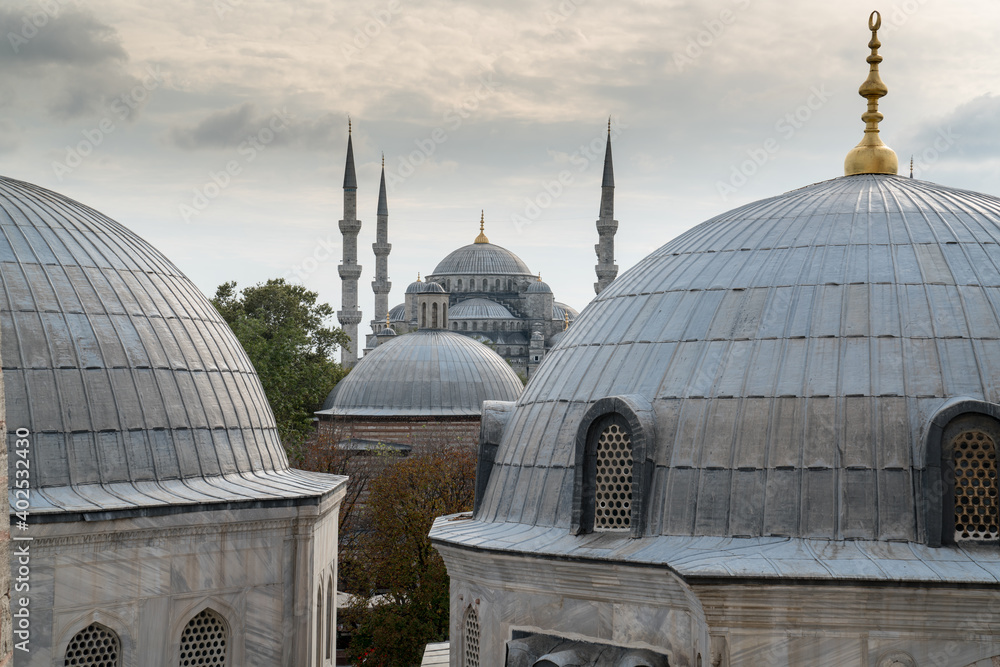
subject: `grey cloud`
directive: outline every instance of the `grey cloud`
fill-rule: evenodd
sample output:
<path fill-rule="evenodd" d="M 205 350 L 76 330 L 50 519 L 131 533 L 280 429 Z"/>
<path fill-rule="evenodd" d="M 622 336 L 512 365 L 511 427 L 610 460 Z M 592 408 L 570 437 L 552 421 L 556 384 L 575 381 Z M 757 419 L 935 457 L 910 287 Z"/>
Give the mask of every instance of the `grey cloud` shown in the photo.
<path fill-rule="evenodd" d="M 952 148 L 953 154 L 974 159 L 994 159 L 1000 156 L 1000 97 L 988 93 L 970 100 L 936 122 L 928 123 L 919 129 L 912 137 L 909 151 L 918 154 L 933 147 L 942 156 Z"/>
<path fill-rule="evenodd" d="M 211 114 L 193 127 L 177 127 L 170 129 L 170 141 L 178 147 L 188 150 L 208 148 L 233 147 L 239 145 L 249 135 L 256 134 L 262 124 L 266 124 L 266 120 L 255 124 L 254 119 L 256 112 L 254 103 L 246 102 L 237 107 Z"/>
<path fill-rule="evenodd" d="M 58 12 L 46 13 L 37 5 L 27 5 L 19 8 L 0 8 L 0 32 L 6 42 L 0 50 L 0 61 L 28 63 L 56 63 L 77 66 L 90 66 L 109 61 L 125 62 L 128 57 L 114 28 L 99 21 L 91 12 L 73 7 L 62 7 Z M 55 1 L 52 6 L 59 7 Z"/>
<path fill-rule="evenodd" d="M 273 135 L 270 145 L 290 147 L 311 150 L 322 150 L 342 144 L 346 118 L 342 114 L 326 113 L 314 119 L 297 119 L 281 110 L 266 112 L 260 109 L 253 102 L 244 102 L 238 106 L 212 113 L 192 126 L 170 128 L 168 141 L 179 149 L 190 150 L 237 147 L 266 128 L 280 128 Z"/>

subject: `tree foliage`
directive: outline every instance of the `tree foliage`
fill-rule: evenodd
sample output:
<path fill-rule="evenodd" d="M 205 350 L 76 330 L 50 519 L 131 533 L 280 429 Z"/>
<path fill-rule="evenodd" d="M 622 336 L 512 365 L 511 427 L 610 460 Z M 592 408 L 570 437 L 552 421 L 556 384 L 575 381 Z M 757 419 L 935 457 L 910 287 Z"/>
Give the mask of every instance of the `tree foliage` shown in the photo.
<path fill-rule="evenodd" d="M 219 285 L 212 303 L 232 329 L 247 353 L 260 379 L 276 420 L 279 433 L 290 455 L 297 459 L 302 444 L 312 429 L 313 412 L 321 407 L 327 395 L 347 372 L 332 358 L 338 347 L 348 344 L 350 339 L 342 329 L 324 326 L 334 313 L 329 304 L 317 304 L 318 294 L 298 285 L 289 284 L 283 279 L 273 279 L 238 291 L 235 281 Z"/>
<path fill-rule="evenodd" d="M 427 538 L 433 521 L 438 516 L 471 510 L 474 502 L 476 452 L 471 448 L 459 446 L 439 446 L 391 465 L 379 476 L 371 481 L 366 510 L 368 529 L 361 538 L 360 551 L 365 554 L 368 566 L 364 574 L 365 594 L 357 596 L 345 620 L 356 625 L 348 654 L 357 664 L 367 667 L 393 667 L 419 664 L 426 643 L 447 640 L 449 629 L 449 581 L 443 560 Z"/>

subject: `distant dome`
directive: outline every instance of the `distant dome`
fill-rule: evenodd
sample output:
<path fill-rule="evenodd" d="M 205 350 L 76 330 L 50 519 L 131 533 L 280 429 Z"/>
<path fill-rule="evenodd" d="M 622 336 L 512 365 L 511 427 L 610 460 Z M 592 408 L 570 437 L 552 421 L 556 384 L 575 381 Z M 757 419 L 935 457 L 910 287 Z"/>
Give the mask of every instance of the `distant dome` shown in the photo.
<path fill-rule="evenodd" d="M 406 288 L 405 293 L 409 294 L 414 293 L 444 293 L 445 291 L 443 287 L 439 284 L 430 280 L 426 281 L 418 281 L 413 282 Z"/>
<path fill-rule="evenodd" d="M 451 307 L 449 314 L 449 318 L 453 320 L 458 319 L 515 319 L 515 316 L 503 305 L 488 299 L 482 298 L 473 298 L 458 303 Z"/>
<path fill-rule="evenodd" d="M 406 322 L 405 308 L 405 304 L 398 304 L 398 305 L 389 310 L 388 314 L 391 322 Z"/>
<path fill-rule="evenodd" d="M 474 243 L 455 250 L 443 259 L 437 266 L 431 275 L 435 277 L 447 275 L 505 275 L 534 276 L 525 263 L 512 252 L 502 247 L 489 243 Z"/>
<path fill-rule="evenodd" d="M 568 312 L 570 321 L 574 321 L 579 315 L 579 311 L 564 303 L 554 301 L 552 311 L 553 315 L 553 319 L 560 320 L 564 320 Z"/>
<path fill-rule="evenodd" d="M 515 401 L 524 386 L 502 358 L 486 346 L 468 337 L 445 330 L 421 330 L 388 339 L 366 355 L 336 387 L 328 399 L 329 407 L 321 413 L 337 416 L 439 416 L 480 415 L 484 400 Z"/>
<path fill-rule="evenodd" d="M 0 255 L 2 354 L 9 442 L 18 427 L 31 430 L 32 512 L 87 511 L 293 497 L 322 492 L 334 478 L 291 470 L 260 382 L 241 345 L 210 302 L 167 258 L 122 225 L 75 201 L 33 185 L 0 177 Z"/>
<path fill-rule="evenodd" d="M 540 280 L 535 281 L 530 283 L 525 291 L 528 293 L 552 293 L 550 286 L 546 283 Z"/>
<path fill-rule="evenodd" d="M 549 354 L 519 400 L 503 434 L 481 514 L 489 521 L 571 526 L 575 443 L 586 409 L 605 397 L 624 396 L 648 409 L 655 436 L 646 455 L 656 464 L 649 490 L 646 535 L 761 537 L 772 535 L 827 539 L 924 540 L 925 443 L 931 419 L 955 404 L 1000 404 L 1000 199 L 897 176 L 859 175 L 834 179 L 744 206 L 698 225 L 646 257 L 597 296 Z"/>

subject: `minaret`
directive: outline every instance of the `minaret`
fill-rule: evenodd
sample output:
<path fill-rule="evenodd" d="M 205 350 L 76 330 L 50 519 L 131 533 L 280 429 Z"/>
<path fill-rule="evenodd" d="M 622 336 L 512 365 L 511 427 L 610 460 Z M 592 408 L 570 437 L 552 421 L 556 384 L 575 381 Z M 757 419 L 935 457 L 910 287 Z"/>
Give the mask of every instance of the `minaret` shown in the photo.
<path fill-rule="evenodd" d="M 611 121 L 609 117 L 608 126 L 608 133 L 604 166 L 600 212 L 596 225 L 599 236 L 599 242 L 595 246 L 598 262 L 595 268 L 598 281 L 594 284 L 595 294 L 600 294 L 617 276 L 618 268 L 615 263 L 614 246 L 614 236 L 618 227 L 618 221 L 614 220 L 614 183 L 611 142 Z"/>
<path fill-rule="evenodd" d="M 378 200 L 377 217 L 376 242 L 371 245 L 376 258 L 375 277 L 371 284 L 374 294 L 374 318 L 371 323 L 373 334 L 377 334 L 383 327 L 387 326 L 388 300 L 391 284 L 388 280 L 387 267 L 387 257 L 392 249 L 388 241 L 387 221 L 388 217 L 384 163 L 383 155 L 380 187 Z"/>
<path fill-rule="evenodd" d="M 361 227 L 361 221 L 356 218 L 357 206 L 357 184 L 351 134 L 351 125 L 349 119 L 349 136 L 343 187 L 344 191 L 344 218 L 338 222 L 343 238 L 343 260 L 338 269 L 342 284 L 342 306 L 337 315 L 341 327 L 351 339 L 350 344 L 341 348 L 341 365 L 348 368 L 353 367 L 358 358 L 358 328 L 362 315 L 358 307 L 358 281 L 363 267 L 357 263 L 357 237 Z"/>

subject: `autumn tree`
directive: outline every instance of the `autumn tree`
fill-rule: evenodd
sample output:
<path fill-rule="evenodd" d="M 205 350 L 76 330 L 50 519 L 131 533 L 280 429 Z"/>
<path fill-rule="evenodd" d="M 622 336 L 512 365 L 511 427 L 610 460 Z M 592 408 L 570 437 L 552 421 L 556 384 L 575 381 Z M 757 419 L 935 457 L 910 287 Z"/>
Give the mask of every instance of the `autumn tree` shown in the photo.
<path fill-rule="evenodd" d="M 350 339 L 343 330 L 326 324 L 335 313 L 330 305 L 317 303 L 318 295 L 302 286 L 288 283 L 283 279 L 274 279 L 237 291 L 236 282 L 228 282 L 218 287 L 212 303 L 234 332 L 256 370 L 275 417 L 279 433 L 290 455 L 300 459 L 302 444 L 312 431 L 313 412 L 320 408 L 327 395 L 346 372 L 333 358 L 338 347 L 349 343 Z"/>
<path fill-rule="evenodd" d="M 348 654 L 356 663 L 368 667 L 392 667 L 419 664 L 425 645 L 430 642 L 446 640 L 449 630 L 449 581 L 443 560 L 430 543 L 428 533 L 435 517 L 472 510 L 474 498 L 476 454 L 473 448 L 462 446 L 436 446 L 391 465 L 370 484 L 369 499 L 366 505 L 367 531 L 363 533 L 359 546 L 368 566 L 364 574 L 364 592 L 356 597 L 344 620 L 355 627 Z"/>

